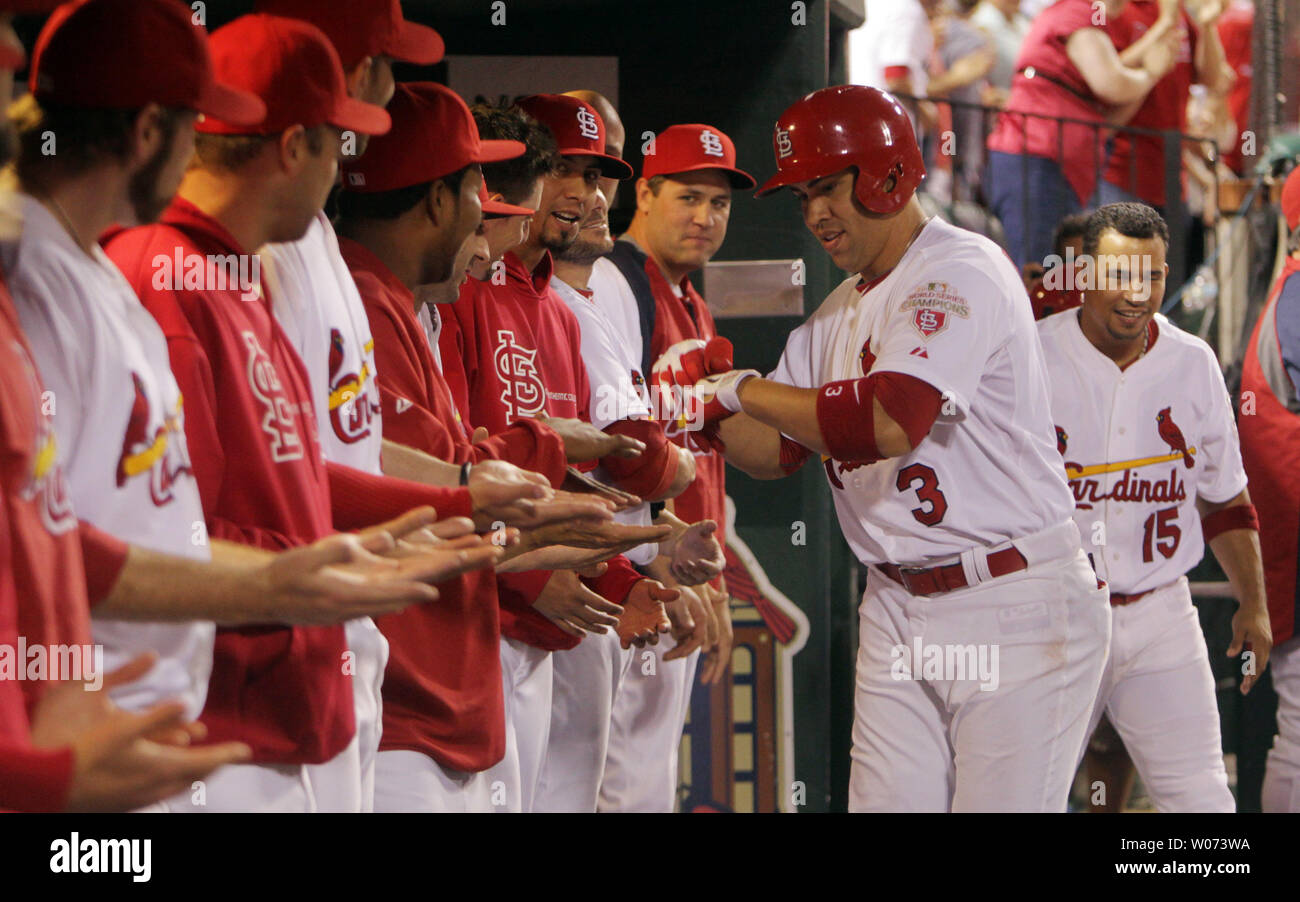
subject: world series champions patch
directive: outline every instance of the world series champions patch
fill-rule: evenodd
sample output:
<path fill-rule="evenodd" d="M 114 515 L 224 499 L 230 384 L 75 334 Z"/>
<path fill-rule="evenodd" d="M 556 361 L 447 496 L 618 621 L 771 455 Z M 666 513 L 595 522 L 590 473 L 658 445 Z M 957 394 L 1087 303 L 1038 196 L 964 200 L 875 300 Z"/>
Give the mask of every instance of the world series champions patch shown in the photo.
<path fill-rule="evenodd" d="M 945 329 L 949 322 L 949 317 L 954 316 L 964 319 L 969 318 L 969 304 L 945 282 L 930 282 L 916 288 L 910 293 L 901 306 L 901 311 L 914 311 L 910 323 L 926 341 Z"/>

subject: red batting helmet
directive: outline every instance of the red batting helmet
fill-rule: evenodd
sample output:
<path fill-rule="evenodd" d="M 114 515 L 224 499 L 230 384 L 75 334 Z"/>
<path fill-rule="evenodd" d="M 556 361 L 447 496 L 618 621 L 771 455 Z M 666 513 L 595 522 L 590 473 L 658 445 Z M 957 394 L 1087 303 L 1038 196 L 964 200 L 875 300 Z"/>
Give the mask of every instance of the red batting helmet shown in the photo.
<path fill-rule="evenodd" d="M 852 166 L 857 168 L 856 197 L 868 211 L 878 214 L 893 214 L 906 204 L 925 175 L 925 167 L 908 114 L 890 94 L 871 87 L 848 85 L 825 88 L 804 96 L 785 111 L 776 124 L 773 140 L 778 171 L 756 194 L 761 197 L 788 185 L 827 176 Z M 885 188 L 892 176 L 893 185 Z"/>

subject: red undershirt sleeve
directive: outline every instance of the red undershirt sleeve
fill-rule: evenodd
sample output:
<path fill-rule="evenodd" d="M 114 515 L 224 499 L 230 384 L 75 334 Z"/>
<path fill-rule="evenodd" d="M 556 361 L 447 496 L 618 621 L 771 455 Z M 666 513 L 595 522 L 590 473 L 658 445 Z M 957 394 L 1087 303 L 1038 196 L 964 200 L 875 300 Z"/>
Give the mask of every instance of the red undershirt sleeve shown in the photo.
<path fill-rule="evenodd" d="M 66 805 L 74 769 L 74 754 L 71 747 L 48 750 L 19 745 L 9 740 L 0 739 L 0 809 L 27 812 L 54 812 L 63 810 Z"/>
<path fill-rule="evenodd" d="M 109 595 L 125 564 L 129 551 L 128 544 L 83 520 L 79 524 L 79 536 L 83 560 L 88 598 L 92 607 L 102 601 Z"/>
<path fill-rule="evenodd" d="M 426 505 L 436 508 L 440 520 L 458 516 L 472 516 L 472 503 L 468 488 L 435 487 L 385 476 L 375 476 L 335 462 L 327 462 L 326 467 L 329 480 L 334 527 L 340 530 L 362 529 L 402 515 L 413 508 Z"/>

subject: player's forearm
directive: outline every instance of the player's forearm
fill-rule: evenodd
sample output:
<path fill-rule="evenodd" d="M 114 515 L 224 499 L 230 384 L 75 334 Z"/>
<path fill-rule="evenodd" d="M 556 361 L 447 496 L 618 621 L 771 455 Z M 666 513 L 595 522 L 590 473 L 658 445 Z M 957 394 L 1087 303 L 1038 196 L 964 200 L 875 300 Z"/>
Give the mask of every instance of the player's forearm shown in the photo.
<path fill-rule="evenodd" d="M 1219 534 L 1210 540 L 1210 548 L 1225 573 L 1242 608 L 1267 607 L 1259 534 L 1254 529 L 1232 529 Z"/>
<path fill-rule="evenodd" d="M 1223 503 L 1213 503 L 1198 499 L 1197 508 L 1205 528 L 1212 530 L 1214 534 L 1208 536 L 1208 544 L 1228 579 L 1242 608 L 1256 606 L 1263 608 L 1267 605 L 1258 530 L 1254 528 L 1223 528 L 1248 519 L 1254 522 L 1254 517 L 1248 489 L 1244 489 L 1236 496 Z M 1223 523 L 1224 511 L 1237 515 Z"/>
<path fill-rule="evenodd" d="M 777 479 L 789 475 L 780 467 L 780 435 L 779 431 L 741 412 L 719 422 L 719 436 L 725 445 L 725 458 L 728 463 L 755 479 Z"/>
<path fill-rule="evenodd" d="M 745 413 L 789 436 L 806 447 L 822 455 L 829 455 L 830 451 L 822 429 L 818 411 L 819 389 L 804 389 L 758 378 L 751 378 L 742 383 L 737 393 Z M 912 447 L 903 429 L 887 414 L 878 398 L 873 397 L 871 401 L 874 444 L 882 457 L 900 456 L 909 452 Z"/>
<path fill-rule="evenodd" d="M 213 563 L 177 557 L 132 546 L 118 579 L 109 594 L 94 610 L 95 617 L 116 620 L 172 622 L 213 621 L 225 625 L 264 622 L 274 619 L 263 606 L 268 594 L 258 581 L 258 564 L 272 557 L 270 553 L 248 548 L 246 553 L 232 553 L 228 543 L 213 542 Z"/>
<path fill-rule="evenodd" d="M 446 487 L 459 486 L 460 467 L 443 461 L 417 449 L 384 439 L 382 451 L 382 467 L 385 475 L 433 486 Z"/>

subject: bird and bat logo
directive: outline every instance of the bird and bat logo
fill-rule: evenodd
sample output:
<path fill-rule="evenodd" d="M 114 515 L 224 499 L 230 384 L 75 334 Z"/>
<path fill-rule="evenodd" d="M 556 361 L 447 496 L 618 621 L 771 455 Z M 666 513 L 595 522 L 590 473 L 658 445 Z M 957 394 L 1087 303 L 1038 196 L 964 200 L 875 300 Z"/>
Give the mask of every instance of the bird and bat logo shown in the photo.
<path fill-rule="evenodd" d="M 1181 462 L 1184 469 L 1193 469 L 1198 448 L 1188 444 L 1181 430 L 1174 420 L 1170 407 L 1163 407 L 1154 416 L 1156 435 L 1170 448 L 1168 452 L 1120 461 L 1084 465 L 1070 460 L 1067 455 L 1069 436 L 1061 426 L 1055 426 L 1057 449 L 1065 460 L 1066 474 L 1075 496 L 1076 506 L 1082 509 L 1090 509 L 1097 503 L 1108 500 L 1114 501 L 1155 502 L 1181 501 L 1186 498 L 1186 489 L 1176 466 L 1171 469 L 1167 478 L 1152 480 L 1142 478 L 1131 472 L 1143 468 Z M 1096 477 L 1121 471 L 1124 476 L 1107 490 Z"/>

